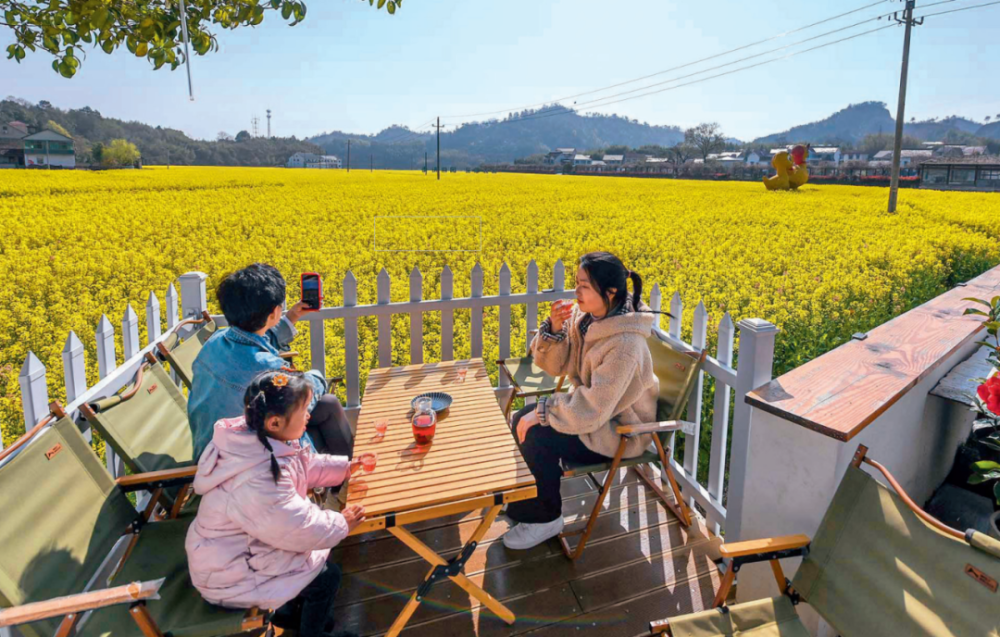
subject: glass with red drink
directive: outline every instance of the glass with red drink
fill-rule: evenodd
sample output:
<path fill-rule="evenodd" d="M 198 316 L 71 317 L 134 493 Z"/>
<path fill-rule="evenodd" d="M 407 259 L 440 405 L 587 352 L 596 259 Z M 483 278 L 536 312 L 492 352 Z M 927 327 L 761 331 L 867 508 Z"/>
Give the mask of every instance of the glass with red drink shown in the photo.
<path fill-rule="evenodd" d="M 365 473 L 371 473 L 375 469 L 377 461 L 377 454 L 373 452 L 367 452 L 369 453 L 364 453 L 358 456 Z"/>

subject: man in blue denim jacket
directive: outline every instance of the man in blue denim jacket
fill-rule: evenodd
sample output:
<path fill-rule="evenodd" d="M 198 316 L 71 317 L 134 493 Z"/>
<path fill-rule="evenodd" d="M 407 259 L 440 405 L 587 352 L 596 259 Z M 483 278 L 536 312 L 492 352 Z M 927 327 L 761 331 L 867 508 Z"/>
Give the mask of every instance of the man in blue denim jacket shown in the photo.
<path fill-rule="evenodd" d="M 193 364 L 193 378 L 188 403 L 189 423 L 193 433 L 195 459 L 199 457 L 212 439 L 215 423 L 221 419 L 241 416 L 244 412 L 244 394 L 252 379 L 261 372 L 282 368 L 289 364 L 279 356 L 298 333 L 294 325 L 305 311 L 305 305 L 299 302 L 282 317 L 286 285 L 280 273 L 273 266 L 257 263 L 226 276 L 217 288 L 217 297 L 230 328 L 220 330 L 207 341 Z M 353 453 L 353 435 L 345 413 L 336 396 L 327 393 L 327 381 L 319 371 L 311 370 L 304 374 L 313 387 L 309 424 L 301 442 L 312 445 L 318 452 L 351 457 Z"/>

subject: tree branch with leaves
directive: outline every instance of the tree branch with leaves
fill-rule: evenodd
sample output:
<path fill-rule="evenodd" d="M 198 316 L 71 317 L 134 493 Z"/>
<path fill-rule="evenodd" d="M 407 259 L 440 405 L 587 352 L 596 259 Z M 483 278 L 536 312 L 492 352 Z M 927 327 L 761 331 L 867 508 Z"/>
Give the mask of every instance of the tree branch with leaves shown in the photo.
<path fill-rule="evenodd" d="M 181 22 L 181 0 L 0 0 L 0 26 L 10 29 L 15 41 L 6 48 L 7 58 L 20 62 L 30 53 L 45 52 L 53 56 L 52 68 L 66 78 L 74 77 L 88 48 L 97 48 L 110 55 L 124 46 L 133 56 L 146 58 L 155 70 L 167 66 L 174 70 L 185 61 Z M 298 0 L 185 0 L 188 38 L 195 54 L 205 55 L 218 49 L 218 43 L 212 27 L 232 30 L 260 25 L 268 13 L 277 13 L 292 27 L 306 18 L 306 3 Z M 402 0 L 377 0 L 378 9 L 385 8 L 391 15 L 401 6 Z M 368 0 L 374 8 L 376 0 Z"/>

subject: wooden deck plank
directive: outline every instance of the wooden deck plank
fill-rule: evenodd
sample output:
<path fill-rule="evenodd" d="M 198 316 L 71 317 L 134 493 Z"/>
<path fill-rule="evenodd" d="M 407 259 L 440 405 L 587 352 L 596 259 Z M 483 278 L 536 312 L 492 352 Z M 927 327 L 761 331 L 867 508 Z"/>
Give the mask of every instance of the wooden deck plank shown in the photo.
<path fill-rule="evenodd" d="M 375 568 L 401 562 L 419 560 L 412 551 L 397 541 L 373 541 L 337 546 L 332 554 L 346 574 Z M 434 527 L 423 530 L 413 525 L 407 527 L 423 542 L 440 553 L 458 551 L 474 530 L 481 519 L 481 515 L 467 515 L 444 527 Z M 630 483 L 613 487 L 599 516 L 616 515 L 624 508 L 635 506 L 640 496 L 647 503 L 656 501 L 654 493 L 639 483 Z M 564 499 L 563 516 L 567 526 L 586 521 L 598 495 L 595 489 L 579 495 L 572 495 Z M 508 525 L 503 517 L 494 522 L 484 542 L 497 537 L 505 531 Z M 384 540 L 395 540 L 387 532 Z M 493 528 L 500 530 L 494 534 Z"/>
<path fill-rule="evenodd" d="M 981 326 L 980 318 L 962 315 L 965 309 L 978 305 L 961 299 L 967 297 L 990 298 L 1000 293 L 1000 265 L 975 278 L 963 287 L 957 287 L 916 308 L 897 317 L 870 331 L 864 341 L 851 341 L 795 369 L 748 394 L 746 400 L 752 406 L 839 440 L 849 441 L 954 353 L 976 338 Z"/>
<path fill-rule="evenodd" d="M 554 625 L 527 633 L 533 637 L 576 637 L 582 633 L 599 635 L 603 637 L 635 637 L 648 634 L 648 625 L 650 621 L 698 612 L 710 608 L 719 583 L 717 571 L 702 574 L 697 577 L 675 585 L 660 588 L 623 602 L 593 610 Z"/>

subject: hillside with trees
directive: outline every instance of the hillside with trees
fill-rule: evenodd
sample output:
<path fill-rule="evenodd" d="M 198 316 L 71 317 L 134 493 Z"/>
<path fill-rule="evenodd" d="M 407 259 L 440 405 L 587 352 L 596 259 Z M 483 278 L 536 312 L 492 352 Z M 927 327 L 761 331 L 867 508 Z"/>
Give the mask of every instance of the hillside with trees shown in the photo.
<path fill-rule="evenodd" d="M 258 166 L 284 165 L 288 157 L 296 152 L 322 153 L 322 149 L 312 144 L 292 138 L 253 138 L 244 130 L 232 136 L 221 133 L 218 141 L 194 140 L 179 130 L 103 117 L 97 110 L 89 108 L 62 110 L 45 101 L 33 105 L 16 97 L 0 101 L 0 119 L 5 122 L 20 121 L 28 125 L 32 133 L 47 127 L 74 138 L 78 164 L 100 164 L 99 158 L 94 158 L 93 147 L 98 143 L 108 147 L 114 139 L 123 139 L 135 144 L 141 154 L 143 164 Z"/>

